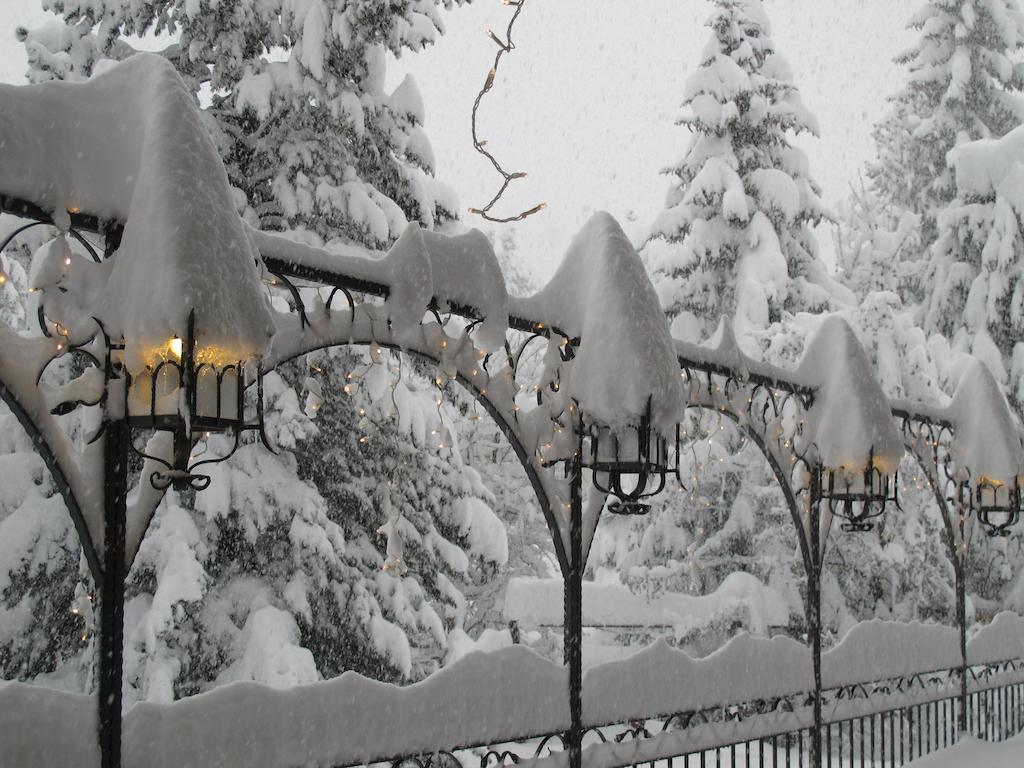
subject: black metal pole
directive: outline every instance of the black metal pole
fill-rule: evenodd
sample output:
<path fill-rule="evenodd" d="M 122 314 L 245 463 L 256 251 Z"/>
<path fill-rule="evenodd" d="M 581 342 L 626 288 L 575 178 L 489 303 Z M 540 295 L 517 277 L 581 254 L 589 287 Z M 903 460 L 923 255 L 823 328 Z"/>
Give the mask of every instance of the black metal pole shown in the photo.
<path fill-rule="evenodd" d="M 814 679 L 813 706 L 813 733 L 810 737 L 810 759 L 809 763 L 812 768 L 819 768 L 823 765 L 821 752 L 823 720 L 822 707 L 821 629 L 821 567 L 820 512 L 821 492 L 818 472 L 814 472 L 812 478 L 809 511 L 809 537 L 810 563 L 807 575 L 807 609 Z"/>
<path fill-rule="evenodd" d="M 564 660 L 569 669 L 569 698 L 571 725 L 566 737 L 570 768 L 581 768 L 582 760 L 582 582 L 583 573 L 582 552 L 582 445 L 570 462 L 570 518 L 569 541 L 569 568 L 564 579 Z"/>
<path fill-rule="evenodd" d="M 106 422 L 104 440 L 104 572 L 100 595 L 99 690 L 99 733 L 102 768 L 121 768 L 121 754 L 123 655 L 123 630 L 128 442 L 128 426 L 122 419 Z"/>
<path fill-rule="evenodd" d="M 956 617 L 959 636 L 960 662 L 960 687 L 958 721 L 959 733 L 961 737 L 967 732 L 968 682 L 968 667 L 966 645 L 967 622 L 966 617 L 966 595 L 965 572 L 966 546 L 964 518 L 961 510 L 958 510 L 959 516 L 958 528 L 960 536 L 959 542 L 953 541 L 953 563 L 955 575 L 956 607 Z"/>

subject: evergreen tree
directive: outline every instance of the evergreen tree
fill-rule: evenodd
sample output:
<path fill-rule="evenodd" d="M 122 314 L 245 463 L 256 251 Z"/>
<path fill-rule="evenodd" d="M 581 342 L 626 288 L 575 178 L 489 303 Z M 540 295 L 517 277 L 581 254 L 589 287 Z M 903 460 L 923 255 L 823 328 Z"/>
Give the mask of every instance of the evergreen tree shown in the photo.
<path fill-rule="evenodd" d="M 5 404 L 0 405 L 0 474 L 5 480 L 0 497 L 0 660 L 0 679 L 43 679 L 50 686 L 78 690 L 91 684 L 90 659 L 81 651 L 92 642 L 91 604 L 86 596 L 91 592 L 91 583 L 73 524 L 48 470 L 27 434 Z M 49 227 L 33 227 L 13 240 L 0 256 L 0 322 L 22 333 L 32 333 L 37 319 L 28 292 L 28 276 L 32 250 L 47 242 Z M 0 241 L 25 224 L 25 220 L 0 215 Z M 70 434 L 76 434 L 77 414 L 62 417 Z M 67 366 L 67 360 L 53 364 L 51 374 Z M 84 255 L 75 242 L 74 249 Z"/>
<path fill-rule="evenodd" d="M 922 33 L 919 43 L 899 59 L 910 69 L 910 82 L 894 100 L 891 116 L 878 128 L 879 163 L 870 170 L 874 186 L 895 206 L 922 216 L 919 251 L 910 264 L 919 279 L 903 287 L 906 301 L 920 305 L 919 317 L 929 339 L 940 385 L 947 392 L 954 391 L 970 355 L 983 361 L 1003 386 L 1018 416 L 1024 413 L 1024 347 L 1021 342 L 1021 212 L 1019 149 L 1024 67 L 1017 59 L 1024 40 L 1024 18 L 1017 0 L 935 0 L 926 4 L 911 22 Z M 1011 574 L 1020 570 L 1020 547 L 976 537 L 967 555 L 968 587 L 977 606 L 995 607 L 1008 593 Z"/>
<path fill-rule="evenodd" d="M 1024 414 L 1024 325 L 1024 168 L 1020 162 L 1019 145 L 1024 136 L 1024 128 L 1018 128 L 1001 141 L 962 145 L 949 153 L 950 164 L 957 168 L 957 197 L 940 213 L 938 238 L 932 248 L 927 281 L 934 287 L 925 308 L 925 328 L 948 339 L 954 351 L 968 353 L 982 360 L 1004 387 L 1018 415 Z M 947 366 L 948 386 L 955 387 L 961 366 Z"/>
<path fill-rule="evenodd" d="M 841 205 L 833 232 L 839 279 L 862 302 L 870 293 L 885 292 L 902 295 L 904 286 L 920 279 L 915 270 L 907 268 L 910 263 L 904 258 L 907 253 L 917 253 L 920 230 L 920 217 L 905 211 L 896 216 L 891 205 L 882 200 L 875 189 L 861 181 L 858 188 L 853 188 Z"/>
<path fill-rule="evenodd" d="M 754 354 L 776 355 L 793 314 L 834 308 L 846 293 L 831 280 L 818 258 L 813 226 L 829 218 L 803 152 L 792 144 L 796 134 L 817 132 L 817 122 L 802 103 L 789 66 L 775 49 L 767 16 L 759 0 L 717 0 L 708 26 L 712 32 L 697 69 L 687 78 L 684 90 L 684 114 L 680 122 L 692 134 L 683 160 L 667 172 L 674 177 L 667 202 L 641 252 L 677 338 L 716 344 L 722 316 L 730 318 L 741 346 Z M 731 426 L 708 416 L 686 425 L 690 447 L 681 458 L 686 492 L 670 495 L 654 508 L 649 520 L 617 522 L 601 532 L 595 546 L 599 576 L 616 569 L 633 590 L 650 595 L 663 590 L 709 593 L 735 570 L 749 571 L 784 594 L 795 617 L 803 614 L 798 560 L 788 511 L 763 458 L 753 446 L 746 447 Z M 714 623 L 704 628 L 689 627 L 685 642 L 702 653 L 724 637 L 722 627 Z"/>
<path fill-rule="evenodd" d="M 125 0 L 65 1 L 50 6 L 65 17 L 66 26 L 19 31 L 29 50 L 31 81 L 88 76 L 104 57 L 119 59 L 133 53 L 123 36 L 155 33 L 178 38 L 165 52 L 196 92 L 208 95 L 209 125 L 247 218 L 260 228 L 307 230 L 321 240 L 339 239 L 382 248 L 397 238 L 410 220 L 430 226 L 455 217 L 454 195 L 433 179 L 433 153 L 422 127 L 423 105 L 414 81 L 409 77 L 391 94 L 384 93 L 385 54 L 419 49 L 435 41 L 442 29 L 436 0 L 404 0 L 398 3 L 323 0 L 307 3 L 290 2 L 203 4 L 180 0 L 140 3 Z M 282 48 L 288 55 L 283 62 L 271 53 Z"/>
<path fill-rule="evenodd" d="M 805 154 L 791 143 L 794 134 L 817 133 L 817 122 L 803 105 L 787 62 L 775 50 L 768 19 L 759 0 L 717 0 L 709 24 L 712 34 L 697 70 L 688 77 L 684 90 L 684 115 L 680 121 L 692 134 L 684 160 L 666 172 L 675 177 L 665 207 L 643 252 L 676 336 L 696 342 L 711 334 L 723 314 L 732 318 L 741 337 L 749 330 L 763 330 L 788 312 L 824 310 L 834 304 L 833 287 L 818 259 L 812 227 L 829 216 L 809 172 Z"/>
<path fill-rule="evenodd" d="M 1024 67 L 1014 56 L 1024 43 L 1024 18 L 1016 0 L 929 0 L 912 19 L 909 26 L 921 34 L 917 43 L 896 59 L 908 69 L 907 85 L 891 100 L 890 112 L 874 132 L 879 159 L 867 169 L 873 187 L 886 204 L 892 206 L 897 218 L 905 211 L 922 217 L 918 247 L 902 254 L 917 274 L 927 260 L 926 251 L 937 240 L 939 214 L 955 197 L 954 179 L 946 164 L 946 152 L 964 141 L 1001 137 L 1018 124 L 1023 113 L 1020 92 L 1024 82 Z M 926 285 L 919 280 L 903 282 L 903 299 L 910 305 L 926 299 Z"/>

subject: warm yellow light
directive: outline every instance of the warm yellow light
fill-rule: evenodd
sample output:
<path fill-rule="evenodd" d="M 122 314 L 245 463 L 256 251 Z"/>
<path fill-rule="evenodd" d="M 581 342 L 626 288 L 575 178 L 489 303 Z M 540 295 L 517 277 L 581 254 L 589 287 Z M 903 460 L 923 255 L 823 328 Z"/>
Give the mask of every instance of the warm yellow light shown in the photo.
<path fill-rule="evenodd" d="M 982 475 L 978 480 L 978 485 L 987 486 L 998 488 L 1002 487 L 1005 484 L 1001 481 L 987 476 Z"/>
<path fill-rule="evenodd" d="M 171 353 L 175 359 L 180 360 L 183 352 L 183 340 L 175 335 L 169 342 L 168 346 Z"/>

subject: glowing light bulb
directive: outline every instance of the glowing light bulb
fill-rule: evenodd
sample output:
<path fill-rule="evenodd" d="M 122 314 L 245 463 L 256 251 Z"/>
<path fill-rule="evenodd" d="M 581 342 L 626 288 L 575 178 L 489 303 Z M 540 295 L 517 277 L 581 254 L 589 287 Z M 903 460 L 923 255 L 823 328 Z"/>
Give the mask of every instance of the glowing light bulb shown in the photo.
<path fill-rule="evenodd" d="M 183 352 L 183 340 L 175 335 L 169 342 L 169 349 L 173 357 L 179 360 L 181 359 Z"/>

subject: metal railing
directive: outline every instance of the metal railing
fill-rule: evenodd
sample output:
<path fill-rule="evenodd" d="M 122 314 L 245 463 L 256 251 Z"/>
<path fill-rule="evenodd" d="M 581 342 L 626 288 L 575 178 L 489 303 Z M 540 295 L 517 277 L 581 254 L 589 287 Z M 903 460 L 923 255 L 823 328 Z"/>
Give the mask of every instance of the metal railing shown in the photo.
<path fill-rule="evenodd" d="M 589 726 L 584 733 L 584 765 L 595 768 L 812 768 L 810 746 L 813 735 L 812 694 L 802 694 L 658 716 L 649 719 Z M 823 768 L 896 768 L 929 753 L 952 746 L 959 739 L 960 669 L 953 668 L 825 690 L 821 761 Z M 968 668 L 967 730 L 977 738 L 997 743 L 1024 731 L 1024 660 L 1011 660 Z M 565 764 L 563 733 L 528 735 L 497 744 L 456 747 L 426 755 L 381 757 L 374 764 L 402 768 L 492 768 L 523 763 L 556 766 Z"/>

